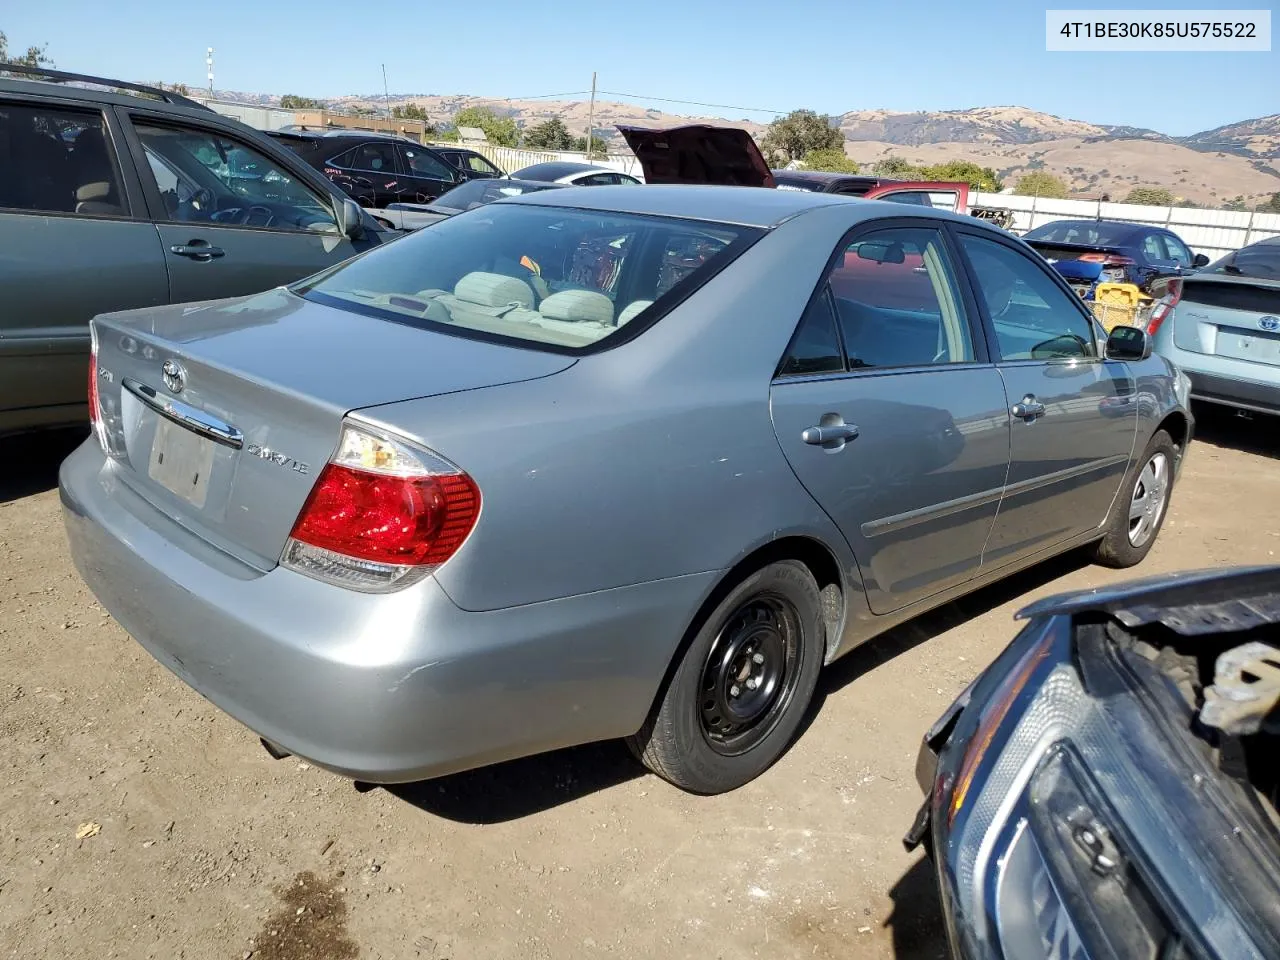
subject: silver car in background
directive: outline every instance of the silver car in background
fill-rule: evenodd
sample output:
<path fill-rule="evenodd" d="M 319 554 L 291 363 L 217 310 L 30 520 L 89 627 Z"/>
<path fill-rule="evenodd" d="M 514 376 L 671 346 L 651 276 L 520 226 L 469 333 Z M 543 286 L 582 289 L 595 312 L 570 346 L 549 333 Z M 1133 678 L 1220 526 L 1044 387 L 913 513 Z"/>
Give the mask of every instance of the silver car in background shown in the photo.
<path fill-rule="evenodd" d="M 95 435 L 62 465 L 61 491 L 72 554 L 83 577 L 109 612 L 163 664 L 274 747 L 371 783 L 415 780 L 587 741 L 623 737 L 651 769 L 687 790 L 709 794 L 740 786 L 772 765 L 796 735 L 822 666 L 897 623 L 1054 554 L 1089 544 L 1101 563 L 1136 565 L 1155 542 L 1193 425 L 1182 380 L 1134 327 L 1106 336 L 1064 282 L 1022 242 L 971 217 L 827 195 L 739 187 L 656 186 L 550 190 L 481 205 L 295 285 L 251 297 L 98 316 L 92 326 Z"/>
<path fill-rule="evenodd" d="M 1192 398 L 1242 411 L 1280 414 L 1280 237 L 1273 237 L 1242 248 L 1183 280 L 1170 281 L 1168 293 L 1156 303 L 1148 329 L 1154 335 L 1156 351 L 1173 361 L 1192 381 Z"/>

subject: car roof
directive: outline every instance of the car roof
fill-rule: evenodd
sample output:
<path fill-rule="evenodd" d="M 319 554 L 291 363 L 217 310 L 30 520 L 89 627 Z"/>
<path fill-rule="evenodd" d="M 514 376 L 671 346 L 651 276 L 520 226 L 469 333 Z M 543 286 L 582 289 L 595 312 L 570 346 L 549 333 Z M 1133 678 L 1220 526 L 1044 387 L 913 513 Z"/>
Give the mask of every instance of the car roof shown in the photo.
<path fill-rule="evenodd" d="M 581 172 L 596 171 L 603 171 L 614 172 L 609 168 L 586 163 L 566 161 L 551 161 L 531 165 L 523 168 L 514 173 L 525 179 L 557 179 L 561 177 Z"/>
<path fill-rule="evenodd" d="M 1033 229 L 1040 230 L 1063 225 L 1082 226 L 1104 225 L 1116 228 L 1120 228 L 1120 232 L 1133 232 L 1141 230 L 1164 230 L 1160 225 L 1135 223 L 1126 221 L 1103 219 L 1081 219 L 1066 219 L 1054 220 Z"/>
<path fill-rule="evenodd" d="M 824 171 L 789 170 L 780 170 L 776 169 L 772 171 L 776 179 L 791 179 L 821 183 L 828 183 L 836 181 L 849 181 L 864 182 L 870 185 L 881 183 L 881 178 L 869 175 L 848 174 Z"/>
<path fill-rule="evenodd" d="M 629 186 L 571 186 L 563 190 L 546 191 L 502 199 L 494 202 L 575 207 L 597 211 L 661 216 L 764 228 L 772 227 L 814 208 L 835 205 L 855 205 L 866 212 L 866 217 L 891 215 L 945 219 L 978 227 L 1003 235 L 1003 231 L 976 218 L 939 209 L 912 206 L 905 209 L 902 204 L 817 192 L 777 190 L 772 188 L 711 185 L 645 185 L 641 191 Z"/>
<path fill-rule="evenodd" d="M 151 109 L 208 119 L 211 114 L 228 121 L 235 119 L 217 113 L 205 105 L 176 93 L 138 85 L 136 94 L 118 86 L 107 89 L 83 85 L 87 83 L 108 86 L 119 82 L 88 76 L 83 80 L 60 82 L 56 80 L 29 79 L 21 76 L 3 76 L 5 72 L 11 70 L 12 65 L 0 65 L 0 91 L 77 99 L 87 102 L 135 107 L 143 105 Z M 49 76 L 76 76 L 49 70 Z"/>

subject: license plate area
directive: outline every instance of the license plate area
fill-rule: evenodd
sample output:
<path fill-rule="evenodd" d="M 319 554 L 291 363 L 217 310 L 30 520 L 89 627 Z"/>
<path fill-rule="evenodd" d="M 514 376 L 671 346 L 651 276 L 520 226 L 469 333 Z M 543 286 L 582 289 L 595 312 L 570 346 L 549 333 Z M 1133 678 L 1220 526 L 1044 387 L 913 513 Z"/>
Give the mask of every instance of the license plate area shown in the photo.
<path fill-rule="evenodd" d="M 206 502 L 214 458 L 215 443 L 165 418 L 158 418 L 149 457 L 148 474 L 155 482 L 198 508 L 203 508 Z"/>
<path fill-rule="evenodd" d="M 1264 331 L 1252 332 L 1242 332 L 1238 328 L 1222 327 L 1218 330 L 1216 354 L 1220 356 L 1275 365 L 1280 365 L 1280 335 L 1269 333 Z"/>

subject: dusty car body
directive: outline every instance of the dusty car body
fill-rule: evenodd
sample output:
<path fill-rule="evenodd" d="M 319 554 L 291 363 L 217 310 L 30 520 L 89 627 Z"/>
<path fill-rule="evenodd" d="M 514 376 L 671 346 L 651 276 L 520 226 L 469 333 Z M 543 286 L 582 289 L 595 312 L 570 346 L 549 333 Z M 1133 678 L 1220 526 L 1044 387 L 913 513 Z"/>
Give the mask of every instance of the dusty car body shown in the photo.
<path fill-rule="evenodd" d="M 1280 567 L 1170 575 L 1038 601 L 1018 615 L 1030 622 L 1006 650 L 955 702 L 924 738 L 916 775 L 928 798 L 907 838 L 908 849 L 926 841 L 938 872 L 953 956 L 968 958 L 1067 956 L 1260 958 L 1280 956 L 1280 709 Z"/>
<path fill-rule="evenodd" d="M 62 465 L 61 492 L 73 559 L 100 602 L 163 664 L 272 744 L 352 777 L 377 782 L 412 780 L 587 741 L 625 736 L 651 769 L 696 793 L 730 790 L 764 771 L 795 737 L 821 667 L 887 627 L 1050 555 L 1088 543 L 1110 565 L 1137 564 L 1155 540 L 1192 427 L 1183 382 L 1136 329 L 1106 338 L 1061 279 L 1019 241 L 968 217 L 834 197 L 749 188 L 662 186 L 553 189 L 497 201 L 449 218 L 293 287 L 239 300 L 104 316 L 94 321 L 96 435 Z"/>

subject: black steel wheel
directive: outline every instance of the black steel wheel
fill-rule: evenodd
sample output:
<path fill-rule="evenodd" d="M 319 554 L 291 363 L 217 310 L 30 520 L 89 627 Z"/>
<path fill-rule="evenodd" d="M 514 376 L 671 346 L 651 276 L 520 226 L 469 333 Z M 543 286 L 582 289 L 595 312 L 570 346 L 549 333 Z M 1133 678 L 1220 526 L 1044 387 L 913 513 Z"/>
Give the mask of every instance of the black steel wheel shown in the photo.
<path fill-rule="evenodd" d="M 644 727 L 627 742 L 633 751 L 654 773 L 693 793 L 714 794 L 734 789 L 761 774 L 787 750 L 802 722 L 822 664 L 825 634 L 819 589 L 809 569 L 797 561 L 778 561 L 744 577 L 697 626 Z"/>

